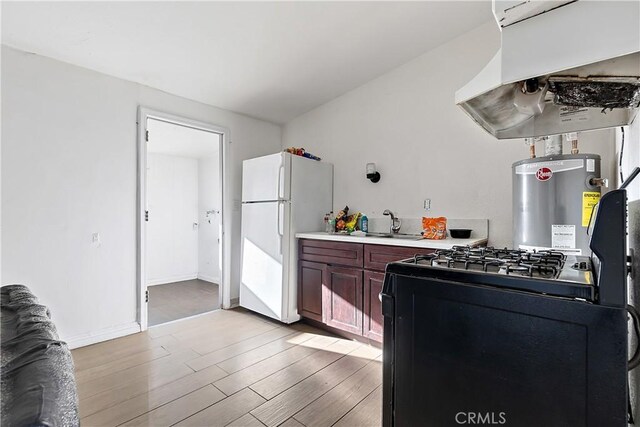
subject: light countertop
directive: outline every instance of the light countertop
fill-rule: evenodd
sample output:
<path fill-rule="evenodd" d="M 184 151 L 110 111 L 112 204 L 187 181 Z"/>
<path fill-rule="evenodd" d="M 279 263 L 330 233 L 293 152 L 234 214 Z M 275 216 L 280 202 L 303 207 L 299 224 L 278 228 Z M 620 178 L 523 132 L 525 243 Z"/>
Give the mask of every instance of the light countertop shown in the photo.
<path fill-rule="evenodd" d="M 449 237 L 442 240 L 434 240 L 418 238 L 393 238 L 373 236 L 354 236 L 343 234 L 330 234 L 323 232 L 312 232 L 308 233 L 297 233 L 295 238 L 322 240 L 341 242 L 373 244 L 381 245 L 439 249 L 448 249 L 454 246 L 469 246 L 473 247 L 487 244 L 487 238 L 454 239 Z"/>

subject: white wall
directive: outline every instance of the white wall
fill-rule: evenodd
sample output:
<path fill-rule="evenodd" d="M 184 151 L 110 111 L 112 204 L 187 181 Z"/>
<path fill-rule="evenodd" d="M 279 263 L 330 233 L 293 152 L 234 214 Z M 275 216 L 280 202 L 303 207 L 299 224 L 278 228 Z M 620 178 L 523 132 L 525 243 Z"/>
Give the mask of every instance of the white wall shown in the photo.
<path fill-rule="evenodd" d="M 195 279 L 198 275 L 199 230 L 192 225 L 199 222 L 199 171 L 197 159 L 177 156 L 149 153 L 147 157 L 147 204 L 149 212 L 149 220 L 147 224 L 147 263 L 146 267 L 147 285 L 153 285 L 185 280 Z"/>
<path fill-rule="evenodd" d="M 219 168 L 219 153 L 216 153 L 213 157 L 198 159 L 198 180 L 199 202 L 199 227 L 198 278 L 208 281 L 220 284 L 221 271 L 219 246 L 220 230 L 220 214 L 216 213 L 207 217 L 206 212 L 210 210 L 221 212 L 220 197 Z"/>
<path fill-rule="evenodd" d="M 287 123 L 283 133 L 283 146 L 303 147 L 335 165 L 334 190 L 334 212 L 347 205 L 354 210 L 366 212 L 370 217 L 378 217 L 387 208 L 404 217 L 419 217 L 426 213 L 422 208 L 425 197 L 432 200 L 431 216 L 443 215 L 452 218 L 488 218 L 490 222 L 490 243 L 499 246 L 512 246 L 511 193 L 511 163 L 527 157 L 528 151 L 521 140 L 499 142 L 483 131 L 454 103 L 454 92 L 469 81 L 491 58 L 499 46 L 499 33 L 494 22 L 489 22 L 346 94 Z M 610 177 L 613 172 L 613 131 L 582 133 L 581 151 L 602 154 L 604 172 Z M 374 184 L 364 178 L 366 162 L 375 162 L 382 176 L 380 183 Z"/>
<path fill-rule="evenodd" d="M 150 88 L 47 58 L 19 51 L 2 46 L 2 283 L 25 283 L 49 307 L 62 339 L 76 345 L 102 339 L 134 330 L 136 317 L 136 116 L 139 105 L 231 129 L 227 171 L 230 193 L 224 196 L 234 203 L 228 218 L 232 225 L 231 276 L 231 298 L 238 297 L 240 242 L 241 161 L 245 159 L 280 151 L 281 129 L 275 125 L 175 96 Z M 91 240 L 93 232 L 100 232 L 102 239 L 101 246 L 93 246 Z"/>

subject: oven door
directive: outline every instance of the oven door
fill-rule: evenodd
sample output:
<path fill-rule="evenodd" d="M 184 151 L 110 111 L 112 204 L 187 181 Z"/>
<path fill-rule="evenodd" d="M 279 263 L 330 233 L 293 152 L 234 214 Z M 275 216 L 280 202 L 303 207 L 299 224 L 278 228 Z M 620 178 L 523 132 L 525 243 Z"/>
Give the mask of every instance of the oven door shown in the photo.
<path fill-rule="evenodd" d="M 566 299 L 459 283 L 434 277 L 411 277 L 387 273 L 383 305 L 385 317 L 384 346 L 384 426 L 438 426 L 491 423 L 524 426 L 584 426 L 589 425 L 626 426 L 627 400 L 627 320 L 625 310 Z"/>

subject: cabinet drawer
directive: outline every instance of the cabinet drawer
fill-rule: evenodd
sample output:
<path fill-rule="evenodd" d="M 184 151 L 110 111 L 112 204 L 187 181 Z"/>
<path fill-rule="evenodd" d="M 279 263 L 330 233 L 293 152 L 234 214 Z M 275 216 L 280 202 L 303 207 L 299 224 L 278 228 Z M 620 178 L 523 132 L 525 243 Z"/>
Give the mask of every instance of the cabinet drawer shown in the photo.
<path fill-rule="evenodd" d="M 434 252 L 434 249 L 416 248 L 410 247 L 388 246 L 366 244 L 364 247 L 364 268 L 371 270 L 384 271 L 388 263 L 412 257 L 417 254 L 426 254 Z"/>
<path fill-rule="evenodd" d="M 362 268 L 364 255 L 363 244 L 326 241 L 307 239 L 301 239 L 299 242 L 299 259 L 309 261 L 333 265 L 338 265 Z"/>

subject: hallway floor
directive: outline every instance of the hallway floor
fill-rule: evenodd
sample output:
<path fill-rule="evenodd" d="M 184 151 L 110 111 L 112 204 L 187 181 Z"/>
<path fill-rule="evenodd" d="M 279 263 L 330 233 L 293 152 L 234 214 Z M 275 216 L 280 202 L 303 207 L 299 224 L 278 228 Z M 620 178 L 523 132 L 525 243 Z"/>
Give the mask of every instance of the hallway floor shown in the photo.
<path fill-rule="evenodd" d="M 218 301 L 218 285 L 198 279 L 176 282 L 160 285 L 149 286 L 148 321 L 148 325 L 152 326 L 215 310 L 219 308 Z"/>

